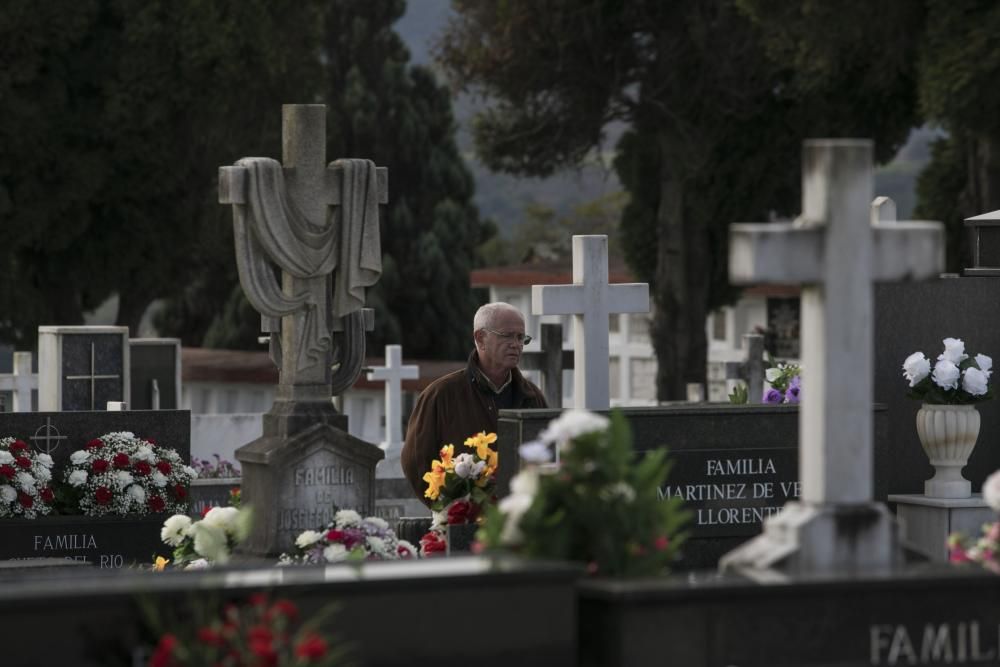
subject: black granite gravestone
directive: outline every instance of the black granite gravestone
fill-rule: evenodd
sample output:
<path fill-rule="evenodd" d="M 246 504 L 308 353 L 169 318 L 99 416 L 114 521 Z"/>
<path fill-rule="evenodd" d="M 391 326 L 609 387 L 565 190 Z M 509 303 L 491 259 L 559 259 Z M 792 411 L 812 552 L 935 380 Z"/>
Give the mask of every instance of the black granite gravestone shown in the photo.
<path fill-rule="evenodd" d="M 125 401 L 125 379 L 126 371 L 124 363 L 123 337 L 111 334 L 74 334 L 63 336 L 61 380 L 62 390 L 61 410 L 66 411 L 77 411 L 102 409 L 109 401 Z"/>
<path fill-rule="evenodd" d="M 961 338 L 965 343 L 967 354 L 982 353 L 995 359 L 995 365 L 1000 362 L 1000 328 L 996 325 L 1000 314 L 1000 278 L 955 277 L 917 283 L 877 284 L 875 306 L 874 399 L 888 408 L 888 435 L 884 454 L 893 464 L 887 468 L 888 492 L 892 494 L 923 494 L 925 480 L 931 478 L 934 472 L 920 444 L 916 431 L 916 414 L 921 402 L 907 398 L 908 384 L 903 378 L 902 363 L 912 352 L 921 351 L 933 362 L 943 350 L 942 340 L 947 337 Z M 973 492 L 978 492 L 985 478 L 1000 467 L 1000 449 L 988 445 L 1000 432 L 1000 404 L 996 401 L 988 401 L 977 405 L 982 420 L 979 442 L 964 470 L 964 476 L 972 482 Z"/>
<path fill-rule="evenodd" d="M 679 404 L 668 406 L 621 409 L 632 427 L 634 448 L 639 452 L 667 448 L 675 464 L 660 496 L 680 496 L 693 514 L 679 569 L 714 568 L 721 556 L 761 531 L 763 519 L 779 510 L 786 501 L 799 496 L 798 461 L 798 408 L 793 406 L 706 404 L 701 405 Z M 506 495 L 519 461 L 517 449 L 521 443 L 536 438 L 549 421 L 561 413 L 557 410 L 502 410 L 498 428 L 499 465 L 498 496 Z M 887 495 L 884 448 L 876 448 L 873 481 L 876 499 L 884 501 Z M 886 441 L 885 408 L 875 405 L 875 443 Z"/>
<path fill-rule="evenodd" d="M 179 339 L 159 338 L 150 339 L 130 339 L 130 390 L 129 409 L 136 410 L 163 409 L 179 409 L 180 392 L 181 348 Z"/>
<path fill-rule="evenodd" d="M 84 561 L 102 568 L 119 568 L 136 563 L 149 563 L 153 554 L 169 555 L 169 549 L 162 544 L 158 533 L 166 514 L 154 514 L 143 517 L 120 517 L 46 516 L 32 520 L 8 519 L 0 521 L 0 559 L 60 557 Z M 15 437 L 23 440 L 36 450 L 51 455 L 55 462 L 53 477 L 61 480 L 62 471 L 72 452 L 82 448 L 92 439 L 110 432 L 130 431 L 141 437 L 154 439 L 159 445 L 176 450 L 184 461 L 190 461 L 190 412 L 185 410 L 166 411 L 114 412 L 0 413 L 0 437 Z"/>

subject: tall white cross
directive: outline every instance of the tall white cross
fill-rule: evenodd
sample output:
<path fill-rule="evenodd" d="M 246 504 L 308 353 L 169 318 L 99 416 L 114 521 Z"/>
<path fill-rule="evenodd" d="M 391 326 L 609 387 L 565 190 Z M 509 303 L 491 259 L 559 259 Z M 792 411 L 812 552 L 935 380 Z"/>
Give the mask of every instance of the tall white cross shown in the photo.
<path fill-rule="evenodd" d="M 419 378 L 419 367 L 415 365 L 402 365 L 401 345 L 386 345 L 385 350 L 386 366 L 372 368 L 366 376 L 369 381 L 385 381 L 385 440 L 381 445 L 386 453 L 385 464 L 393 469 L 399 468 L 399 475 L 387 475 L 382 473 L 380 464 L 379 476 L 403 476 L 399 461 L 402 444 L 402 432 L 401 425 L 402 407 L 401 396 L 402 380 Z"/>
<path fill-rule="evenodd" d="M 944 269 L 944 230 L 939 222 L 871 222 L 873 183 L 873 146 L 870 140 L 844 139 L 805 141 L 802 184 L 803 214 L 792 224 L 737 224 L 731 226 L 729 269 L 733 284 L 803 284 L 801 295 L 803 390 L 800 412 L 800 475 L 803 501 L 814 503 L 867 503 L 873 499 L 872 439 L 873 367 L 873 282 L 933 278 Z"/>
<path fill-rule="evenodd" d="M 13 392 L 12 412 L 32 412 L 32 390 L 38 390 L 38 376 L 32 373 L 32 354 L 28 352 L 14 352 L 13 359 L 13 374 L 0 374 L 0 390 Z"/>
<path fill-rule="evenodd" d="M 601 410 L 610 408 L 609 381 L 609 315 L 613 313 L 649 312 L 649 284 L 639 283 L 609 284 L 607 235 L 574 235 L 572 239 L 573 257 L 573 285 L 532 285 L 532 313 L 536 315 L 572 315 L 574 338 L 574 403 L 576 407 L 592 410 Z"/>

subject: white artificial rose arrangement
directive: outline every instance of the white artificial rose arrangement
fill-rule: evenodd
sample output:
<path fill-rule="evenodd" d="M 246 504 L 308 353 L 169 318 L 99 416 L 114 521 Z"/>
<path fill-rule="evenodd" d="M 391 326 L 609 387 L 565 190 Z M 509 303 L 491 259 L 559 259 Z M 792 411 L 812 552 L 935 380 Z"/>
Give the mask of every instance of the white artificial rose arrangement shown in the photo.
<path fill-rule="evenodd" d="M 992 358 L 979 353 L 973 357 L 965 353 L 965 344 L 961 339 L 947 338 L 943 341 L 945 351 L 938 356 L 934 364 L 921 352 L 915 352 L 907 357 L 902 366 L 904 379 L 908 381 L 910 389 L 909 396 L 929 404 L 973 404 L 994 398 L 989 382 L 992 371 Z"/>

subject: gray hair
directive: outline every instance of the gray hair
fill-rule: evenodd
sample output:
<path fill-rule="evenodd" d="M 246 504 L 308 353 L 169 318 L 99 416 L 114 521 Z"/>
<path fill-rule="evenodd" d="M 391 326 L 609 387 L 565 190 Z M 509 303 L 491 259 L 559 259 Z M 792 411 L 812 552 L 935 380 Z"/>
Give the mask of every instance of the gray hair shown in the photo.
<path fill-rule="evenodd" d="M 502 312 L 515 312 L 523 321 L 524 317 L 519 309 L 506 302 L 492 302 L 482 306 L 476 311 L 473 324 L 474 328 L 474 332 L 480 330 L 495 327 L 494 323 L 497 315 Z"/>

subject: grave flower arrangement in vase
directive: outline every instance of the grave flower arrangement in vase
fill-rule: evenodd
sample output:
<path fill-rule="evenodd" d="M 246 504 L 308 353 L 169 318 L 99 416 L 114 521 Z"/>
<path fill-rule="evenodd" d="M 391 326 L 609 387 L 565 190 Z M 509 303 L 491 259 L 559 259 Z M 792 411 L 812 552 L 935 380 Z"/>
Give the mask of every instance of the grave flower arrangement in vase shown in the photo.
<path fill-rule="evenodd" d="M 233 507 L 213 507 L 207 511 L 202 519 L 194 521 L 184 513 L 178 513 L 166 519 L 161 530 L 160 537 L 165 544 L 173 548 L 173 566 L 187 569 L 203 569 L 215 564 L 224 564 L 228 562 L 236 546 L 248 537 L 251 526 L 251 510 Z M 158 557 L 156 569 L 162 569 L 166 562 Z"/>
<path fill-rule="evenodd" d="M 794 364 L 781 363 L 765 370 L 765 379 L 770 386 L 765 388 L 761 401 L 766 404 L 796 404 L 800 402 L 801 394 L 801 367 Z"/>
<path fill-rule="evenodd" d="M 52 509 L 54 493 L 51 487 L 53 459 L 47 454 L 34 452 L 24 441 L 10 437 L 0 438 L 0 518 L 23 518 L 30 519 L 49 514 Z"/>
<path fill-rule="evenodd" d="M 424 474 L 423 479 L 428 486 L 424 496 L 432 501 L 431 508 L 434 513 L 431 530 L 420 539 L 423 555 L 454 551 L 467 551 L 470 547 L 485 506 L 493 502 L 493 492 L 498 461 L 498 452 L 491 447 L 497 440 L 496 433 L 481 432 L 466 439 L 463 445 L 473 451 L 456 453 L 454 445 L 446 444 L 439 450 L 439 459 L 433 461 L 431 470 Z"/>
<path fill-rule="evenodd" d="M 82 449 L 72 453 L 64 473 L 68 497 L 63 500 L 69 508 L 89 516 L 120 516 L 167 512 L 176 514 L 186 511 L 189 484 L 196 476 L 196 472 L 184 463 L 176 451 L 139 437 L 130 432 L 113 432 L 92 440 Z"/>
<path fill-rule="evenodd" d="M 585 562 L 590 575 L 633 576 L 666 573 L 684 539 L 683 527 L 689 515 L 677 496 L 661 500 L 658 488 L 664 484 L 671 465 L 665 450 L 650 451 L 639 457 L 634 453 L 629 425 L 620 411 L 612 411 L 610 419 L 584 410 L 567 410 L 542 432 L 538 441 L 523 444 L 519 450 L 524 466 L 511 482 L 511 494 L 489 509 L 483 532 L 488 550 L 508 550 L 533 558 L 573 560 Z M 549 464 L 554 446 L 558 453 L 558 464 Z"/>
<path fill-rule="evenodd" d="M 307 530 L 298 535 L 295 542 L 296 550 L 293 554 L 282 554 L 278 565 L 335 563 L 349 561 L 410 559 L 417 557 L 417 549 L 408 541 L 399 539 L 385 520 L 379 517 L 362 517 L 354 510 L 341 510 L 335 513 L 334 520 L 322 530 Z"/>
<path fill-rule="evenodd" d="M 215 613 L 216 604 L 194 605 L 194 615 L 165 620 L 159 610 L 147 604 L 143 610 L 159 637 L 148 663 L 149 667 L 200 667 L 204 665 L 267 665 L 272 667 L 311 666 L 321 667 L 342 664 L 347 651 L 319 630 L 330 610 L 323 610 L 305 622 L 301 622 L 298 607 L 288 599 L 272 600 L 267 594 L 259 593 L 250 596 L 245 602 L 224 604 L 221 614 Z"/>
<path fill-rule="evenodd" d="M 992 359 L 984 354 L 966 355 L 964 342 L 960 339 L 946 337 L 943 341 L 944 349 L 934 364 L 920 351 L 910 354 L 902 364 L 903 375 L 909 385 L 908 397 L 923 401 L 916 415 L 917 433 L 923 448 L 935 470 L 935 477 L 925 482 L 925 496 L 943 498 L 966 498 L 971 496 L 971 483 L 960 474 L 976 443 L 980 428 L 980 416 L 974 404 L 993 398 L 993 390 L 989 383 L 992 372 Z"/>
<path fill-rule="evenodd" d="M 968 538 L 960 532 L 956 532 L 949 535 L 947 543 L 950 562 L 957 564 L 968 563 L 975 563 L 1000 575 L 1000 520 L 983 524 L 980 536 L 976 539 Z M 1000 514 L 1000 470 L 989 476 L 982 486 L 983 499 L 994 512 Z"/>

